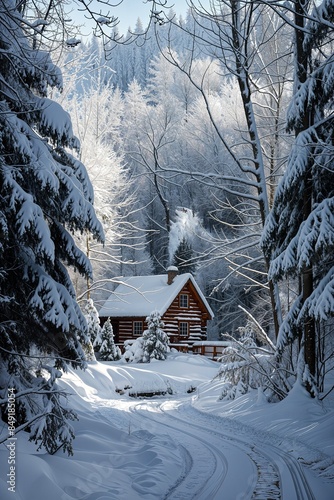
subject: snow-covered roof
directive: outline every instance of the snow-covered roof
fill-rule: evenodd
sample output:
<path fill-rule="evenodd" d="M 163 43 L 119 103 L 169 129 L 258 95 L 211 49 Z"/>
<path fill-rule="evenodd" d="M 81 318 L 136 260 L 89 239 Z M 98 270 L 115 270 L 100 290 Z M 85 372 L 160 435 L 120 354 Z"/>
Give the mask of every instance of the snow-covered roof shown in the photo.
<path fill-rule="evenodd" d="M 190 280 L 212 318 L 214 315 L 209 305 L 195 280 L 190 273 L 177 275 L 169 286 L 167 283 L 167 275 L 140 276 L 124 278 L 121 283 L 109 297 L 99 311 L 99 317 L 138 317 L 147 316 L 156 309 L 162 316 L 164 314 L 172 302 L 188 281 Z"/>

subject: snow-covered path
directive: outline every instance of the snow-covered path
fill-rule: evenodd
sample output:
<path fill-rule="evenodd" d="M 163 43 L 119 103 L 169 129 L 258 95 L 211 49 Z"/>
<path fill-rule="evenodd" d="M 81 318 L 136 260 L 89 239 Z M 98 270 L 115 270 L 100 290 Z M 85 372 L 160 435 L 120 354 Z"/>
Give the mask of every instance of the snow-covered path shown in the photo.
<path fill-rule="evenodd" d="M 7 480 L 9 451 L 4 443 L 0 450 L 0 500 L 193 500 L 334 500 L 334 412 L 332 403 L 325 406 L 309 397 L 299 386 L 281 403 L 270 404 L 256 390 L 231 401 L 220 401 L 221 382 L 215 378 L 219 364 L 201 356 L 173 354 L 165 361 L 146 364 L 104 363 L 91 363 L 85 372 L 72 370 L 62 376 L 62 386 L 70 396 L 70 404 L 77 412 L 80 420 L 73 422 L 75 434 L 74 457 L 68 457 L 60 451 L 53 455 L 38 450 L 29 442 L 27 433 L 19 433 L 16 446 L 17 463 L 16 488 L 15 494 L 8 490 Z M 160 392 L 166 395 L 152 398 L 133 398 L 136 393 Z"/>
<path fill-rule="evenodd" d="M 124 401 L 131 418 L 133 430 L 142 431 L 149 429 L 149 433 L 166 434 L 176 444 L 182 463 L 178 476 L 172 481 L 169 490 L 160 498 L 185 500 L 190 499 L 262 499 L 316 500 L 309 481 L 309 474 L 296 459 L 272 444 L 265 443 L 267 437 L 255 432 L 236 422 L 200 412 L 192 407 L 189 398 L 161 400 Z M 104 415 L 114 420 L 113 410 L 105 408 Z"/>

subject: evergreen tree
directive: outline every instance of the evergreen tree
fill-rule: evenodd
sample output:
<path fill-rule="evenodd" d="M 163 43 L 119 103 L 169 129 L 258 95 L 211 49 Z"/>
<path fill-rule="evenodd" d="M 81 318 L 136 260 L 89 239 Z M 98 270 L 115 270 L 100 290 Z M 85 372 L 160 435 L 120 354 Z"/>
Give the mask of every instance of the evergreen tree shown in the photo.
<path fill-rule="evenodd" d="M 115 345 L 112 325 L 109 317 L 102 327 L 101 337 L 102 341 L 99 353 L 99 359 L 105 361 L 115 361 L 121 359 L 121 352 L 118 346 Z"/>
<path fill-rule="evenodd" d="M 92 299 L 88 299 L 86 305 L 84 309 L 85 317 L 87 324 L 87 335 L 89 339 L 88 343 L 84 344 L 83 347 L 88 361 L 92 361 L 95 360 L 94 349 L 93 345 L 96 339 L 100 336 L 101 332 L 100 321 L 98 313 L 96 307 L 95 307 Z"/>
<path fill-rule="evenodd" d="M 102 329 L 101 327 L 93 343 L 93 346 L 94 352 L 98 353 L 100 350 L 102 343 Z"/>
<path fill-rule="evenodd" d="M 317 361 L 319 354 L 321 326 L 327 322 L 334 311 L 334 270 L 333 266 L 334 226 L 333 210 L 334 204 L 334 151 L 333 146 L 334 120 L 332 111 L 334 102 L 333 81 L 334 68 L 333 41 L 334 0 L 325 0 L 312 11 L 313 2 L 302 0 L 295 2 L 294 22 L 295 26 L 295 65 L 294 92 L 288 112 L 288 128 L 295 133 L 295 140 L 284 176 L 277 190 L 272 211 L 267 220 L 262 240 L 262 244 L 271 262 L 270 269 L 270 276 L 277 281 L 287 277 L 298 277 L 300 284 L 300 291 L 280 329 L 277 345 L 280 357 L 288 344 L 294 343 L 302 346 L 300 358 L 303 364 L 298 373 L 302 373 L 302 381 L 311 393 L 316 392 L 317 379 Z"/>
<path fill-rule="evenodd" d="M 87 333 L 92 343 L 94 343 L 95 340 L 100 333 L 101 329 L 100 325 L 100 321 L 97 309 L 96 308 L 92 299 L 88 299 L 84 310 L 86 320 L 88 329 L 87 328 Z"/>
<path fill-rule="evenodd" d="M 151 359 L 155 359 L 162 360 L 166 359 L 167 353 L 169 350 L 169 336 L 161 329 L 164 327 L 164 323 L 161 320 L 160 314 L 156 311 L 154 311 L 145 319 L 148 324 L 148 328 L 143 334 L 143 362 L 150 362 Z"/>
<path fill-rule="evenodd" d="M 88 258 L 77 248 L 71 233 L 89 231 L 98 240 L 103 240 L 103 231 L 93 209 L 93 190 L 84 167 L 68 150 L 76 150 L 79 145 L 73 133 L 69 116 L 60 105 L 47 98 L 49 88 L 63 86 L 60 71 L 52 62 L 48 52 L 39 48 L 38 37 L 43 37 L 45 23 L 35 27 L 23 18 L 27 2 L 3 0 L 0 9 L 0 66 L 1 70 L 0 95 L 0 307 L 1 417 L 5 419 L 7 386 L 15 389 L 17 405 L 17 427 L 30 429 L 31 439 L 51 453 L 62 447 L 70 453 L 73 431 L 66 420 L 75 418 L 73 413 L 62 406 L 56 380 L 69 363 L 76 367 L 85 366 L 85 357 L 81 344 L 88 341 L 86 321 L 78 305 L 66 265 L 71 265 L 84 275 L 91 275 L 91 267 Z"/>
<path fill-rule="evenodd" d="M 190 245 L 184 237 L 178 247 L 174 255 L 174 261 L 172 265 L 176 266 L 179 270 L 180 274 L 186 273 L 190 273 L 194 274 L 196 269 L 196 265 L 193 259 L 193 251 Z"/>

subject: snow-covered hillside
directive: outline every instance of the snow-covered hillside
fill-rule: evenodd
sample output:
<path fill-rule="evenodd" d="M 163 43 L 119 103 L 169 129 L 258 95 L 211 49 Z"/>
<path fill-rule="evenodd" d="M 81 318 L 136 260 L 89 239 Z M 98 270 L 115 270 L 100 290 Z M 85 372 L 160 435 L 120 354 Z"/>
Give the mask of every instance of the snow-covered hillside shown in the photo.
<path fill-rule="evenodd" d="M 324 406 L 313 400 L 298 385 L 283 402 L 269 405 L 259 393 L 248 394 L 229 402 L 219 401 L 220 383 L 212 380 L 218 372 L 219 364 L 204 357 L 173 353 L 164 361 L 153 361 L 148 364 L 126 364 L 122 361 L 101 363 L 92 362 L 86 371 L 71 371 L 62 377 L 61 384 L 71 394 L 70 403 L 79 414 L 79 421 L 75 422 L 74 456 L 69 458 L 60 451 L 52 456 L 36 451 L 23 432 L 18 434 L 16 444 L 16 493 L 8 491 L 7 479 L 9 450 L 3 443 L 0 453 L 1 474 L 0 495 L 1 500 L 58 500 L 83 499 L 87 500 L 138 499 L 222 499 L 306 499 L 331 500 L 334 487 L 334 412 L 328 401 Z M 151 392 L 165 393 L 151 398 L 134 398 L 134 394 Z"/>

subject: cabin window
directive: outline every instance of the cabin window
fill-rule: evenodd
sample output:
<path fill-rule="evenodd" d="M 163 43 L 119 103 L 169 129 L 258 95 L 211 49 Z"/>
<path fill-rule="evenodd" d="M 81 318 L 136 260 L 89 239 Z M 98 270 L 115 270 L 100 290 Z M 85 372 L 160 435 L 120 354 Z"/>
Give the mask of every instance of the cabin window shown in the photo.
<path fill-rule="evenodd" d="M 133 324 L 133 335 L 136 336 L 141 336 L 143 332 L 143 322 L 141 321 L 134 321 Z"/>
<path fill-rule="evenodd" d="M 180 294 L 179 299 L 179 304 L 181 308 L 188 308 L 189 306 L 189 299 L 187 294 Z"/>
<path fill-rule="evenodd" d="M 179 325 L 179 335 L 182 336 L 188 336 L 188 323 L 186 322 L 180 322 Z"/>

